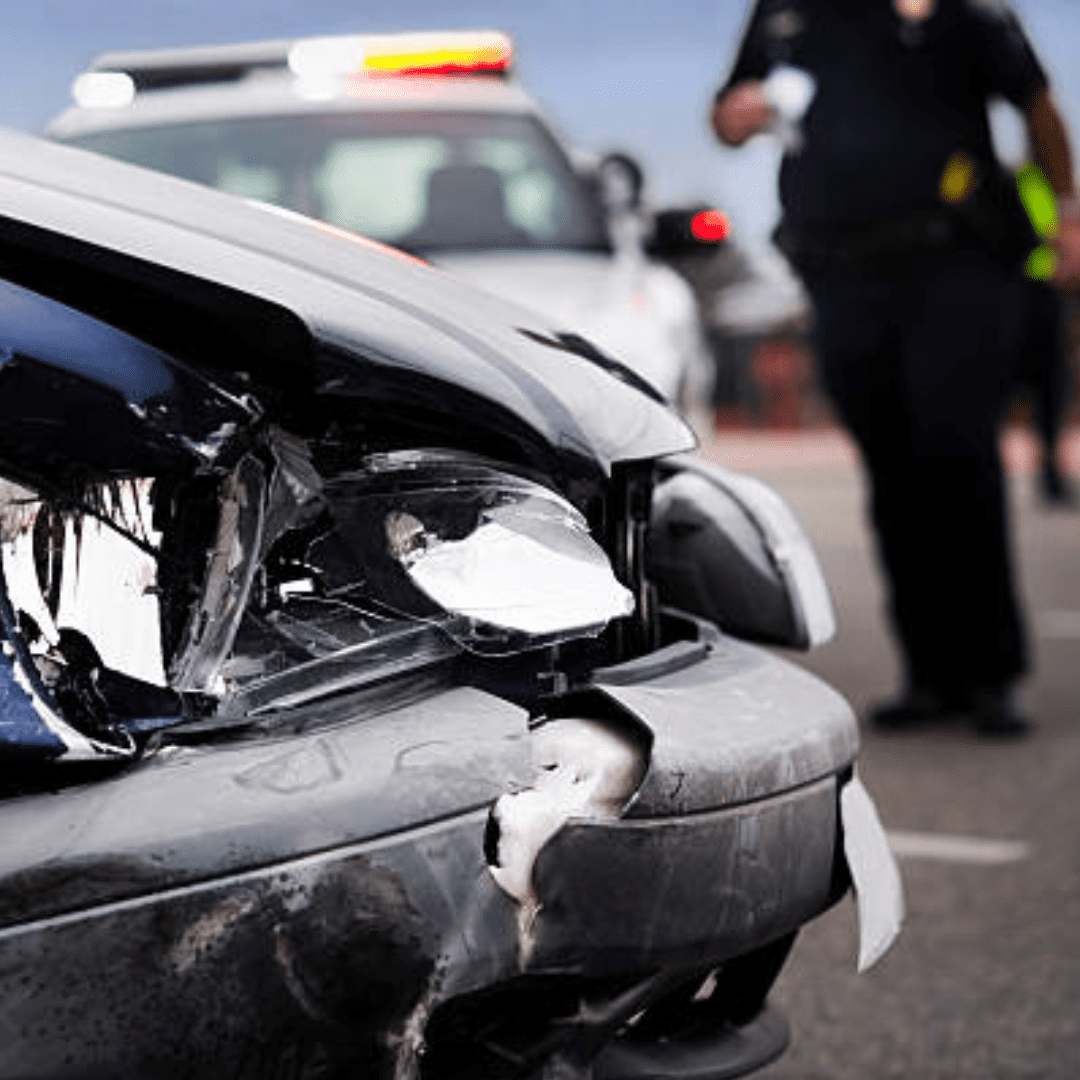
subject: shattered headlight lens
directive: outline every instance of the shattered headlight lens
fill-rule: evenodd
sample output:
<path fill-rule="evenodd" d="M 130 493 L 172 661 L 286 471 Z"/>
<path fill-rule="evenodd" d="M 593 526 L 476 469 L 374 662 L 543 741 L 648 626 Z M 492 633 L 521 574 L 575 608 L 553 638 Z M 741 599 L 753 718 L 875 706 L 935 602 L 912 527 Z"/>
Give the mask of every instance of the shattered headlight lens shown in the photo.
<path fill-rule="evenodd" d="M 585 519 L 566 499 L 543 486 L 488 465 L 472 456 L 432 451 L 409 451 L 372 456 L 361 470 L 327 484 L 326 497 L 341 536 L 365 571 L 367 596 L 403 616 L 436 622 L 464 647 L 483 653 L 503 653 L 598 633 L 612 620 L 632 613 L 633 595 L 617 581 L 606 555 L 590 535 Z"/>

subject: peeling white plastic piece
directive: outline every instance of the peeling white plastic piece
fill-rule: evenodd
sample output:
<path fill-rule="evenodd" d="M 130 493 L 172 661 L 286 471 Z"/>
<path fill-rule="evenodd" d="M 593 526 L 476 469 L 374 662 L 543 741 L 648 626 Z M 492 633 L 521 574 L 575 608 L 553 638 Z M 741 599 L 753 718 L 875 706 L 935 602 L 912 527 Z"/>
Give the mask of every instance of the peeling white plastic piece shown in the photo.
<path fill-rule="evenodd" d="M 873 966 L 889 949 L 899 932 L 904 916 L 904 904 L 900 874 L 888 840 L 870 795 L 857 777 L 853 777 L 841 790 L 840 799 L 845 854 L 853 882 L 859 920 L 860 938 L 857 970 L 861 973 Z"/>
<path fill-rule="evenodd" d="M 547 841 L 569 820 L 617 820 L 643 779 L 647 762 L 643 748 L 626 733 L 595 720 L 570 718 L 549 721 L 532 732 L 532 753 L 539 776 L 533 788 L 499 798 L 492 812 L 499 828 L 498 864 L 489 867 L 496 884 L 521 904 L 532 909 L 536 903 L 532 879 L 536 856 Z"/>

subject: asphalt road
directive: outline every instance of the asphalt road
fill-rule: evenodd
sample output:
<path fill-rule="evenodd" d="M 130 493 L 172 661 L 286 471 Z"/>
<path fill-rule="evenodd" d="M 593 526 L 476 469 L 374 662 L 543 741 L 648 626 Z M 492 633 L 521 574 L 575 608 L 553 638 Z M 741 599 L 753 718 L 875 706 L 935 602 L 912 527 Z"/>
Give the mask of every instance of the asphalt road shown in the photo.
<path fill-rule="evenodd" d="M 1023 704 L 1038 726 L 1023 742 L 990 742 L 961 727 L 888 735 L 864 727 L 860 774 L 876 800 L 899 855 L 908 912 L 902 936 L 887 956 L 867 974 L 855 974 L 856 928 L 854 905 L 848 900 L 804 930 L 773 995 L 793 1025 L 792 1047 L 781 1060 L 758 1075 L 764 1080 L 968 1080 L 1076 1080 L 1080 1075 L 1080 511 L 1045 510 L 1029 477 L 1033 453 L 1025 437 L 1013 433 L 1007 440 L 1017 560 L 1036 666 L 1022 693 Z M 894 689 L 898 668 L 883 617 L 881 590 L 864 518 L 862 480 L 854 454 L 841 435 L 821 433 L 802 435 L 727 435 L 704 443 L 705 454 L 771 482 L 797 511 L 815 544 L 832 588 L 840 626 L 838 639 L 809 656 L 795 658 L 845 692 L 861 717 L 869 703 Z M 1080 433 L 1069 444 L 1071 471 L 1080 474 Z"/>

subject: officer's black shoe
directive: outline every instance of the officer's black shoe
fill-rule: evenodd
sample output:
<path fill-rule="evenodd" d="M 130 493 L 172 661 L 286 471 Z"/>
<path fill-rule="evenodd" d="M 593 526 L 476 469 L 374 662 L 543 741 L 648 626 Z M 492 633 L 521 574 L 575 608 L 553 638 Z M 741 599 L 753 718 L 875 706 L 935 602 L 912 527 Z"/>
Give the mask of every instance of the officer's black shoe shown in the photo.
<path fill-rule="evenodd" d="M 950 721 L 963 714 L 953 695 L 928 686 L 910 685 L 894 698 L 872 707 L 868 718 L 871 725 L 882 730 L 897 731 L 934 725 Z"/>
<path fill-rule="evenodd" d="M 1012 686 L 976 688 L 969 691 L 970 706 L 968 712 L 970 722 L 979 734 L 1000 738 L 1019 738 L 1030 734 L 1033 725 L 1030 720 L 1020 712 L 1016 704 Z"/>
<path fill-rule="evenodd" d="M 918 685 L 909 685 L 897 697 L 872 708 L 868 719 L 873 726 L 884 731 L 903 731 L 959 721 L 970 723 L 979 734 L 993 737 L 1012 738 L 1026 736 L 1032 729 L 1032 723 L 1017 707 L 1012 684 L 947 689 Z"/>

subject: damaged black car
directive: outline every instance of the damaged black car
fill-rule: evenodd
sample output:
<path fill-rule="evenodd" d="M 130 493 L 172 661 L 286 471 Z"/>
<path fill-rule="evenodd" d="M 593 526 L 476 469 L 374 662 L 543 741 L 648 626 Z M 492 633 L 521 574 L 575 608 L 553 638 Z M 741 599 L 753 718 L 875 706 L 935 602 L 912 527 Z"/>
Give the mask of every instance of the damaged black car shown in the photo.
<path fill-rule="evenodd" d="M 412 259 L 307 219 L 30 137 L 2 135 L 0 151 L 0 1077 L 385 1077 L 389 1078 L 726 1077 L 749 1073 L 782 1052 L 787 1028 L 766 997 L 799 928 L 856 886 L 864 966 L 885 949 L 900 920 L 899 884 L 873 807 L 854 773 L 857 727 L 842 697 L 762 644 L 809 648 L 832 634 L 832 608 L 813 553 L 785 505 L 762 484 L 698 461 L 689 429 L 644 382 L 572 331 L 491 299 Z"/>

